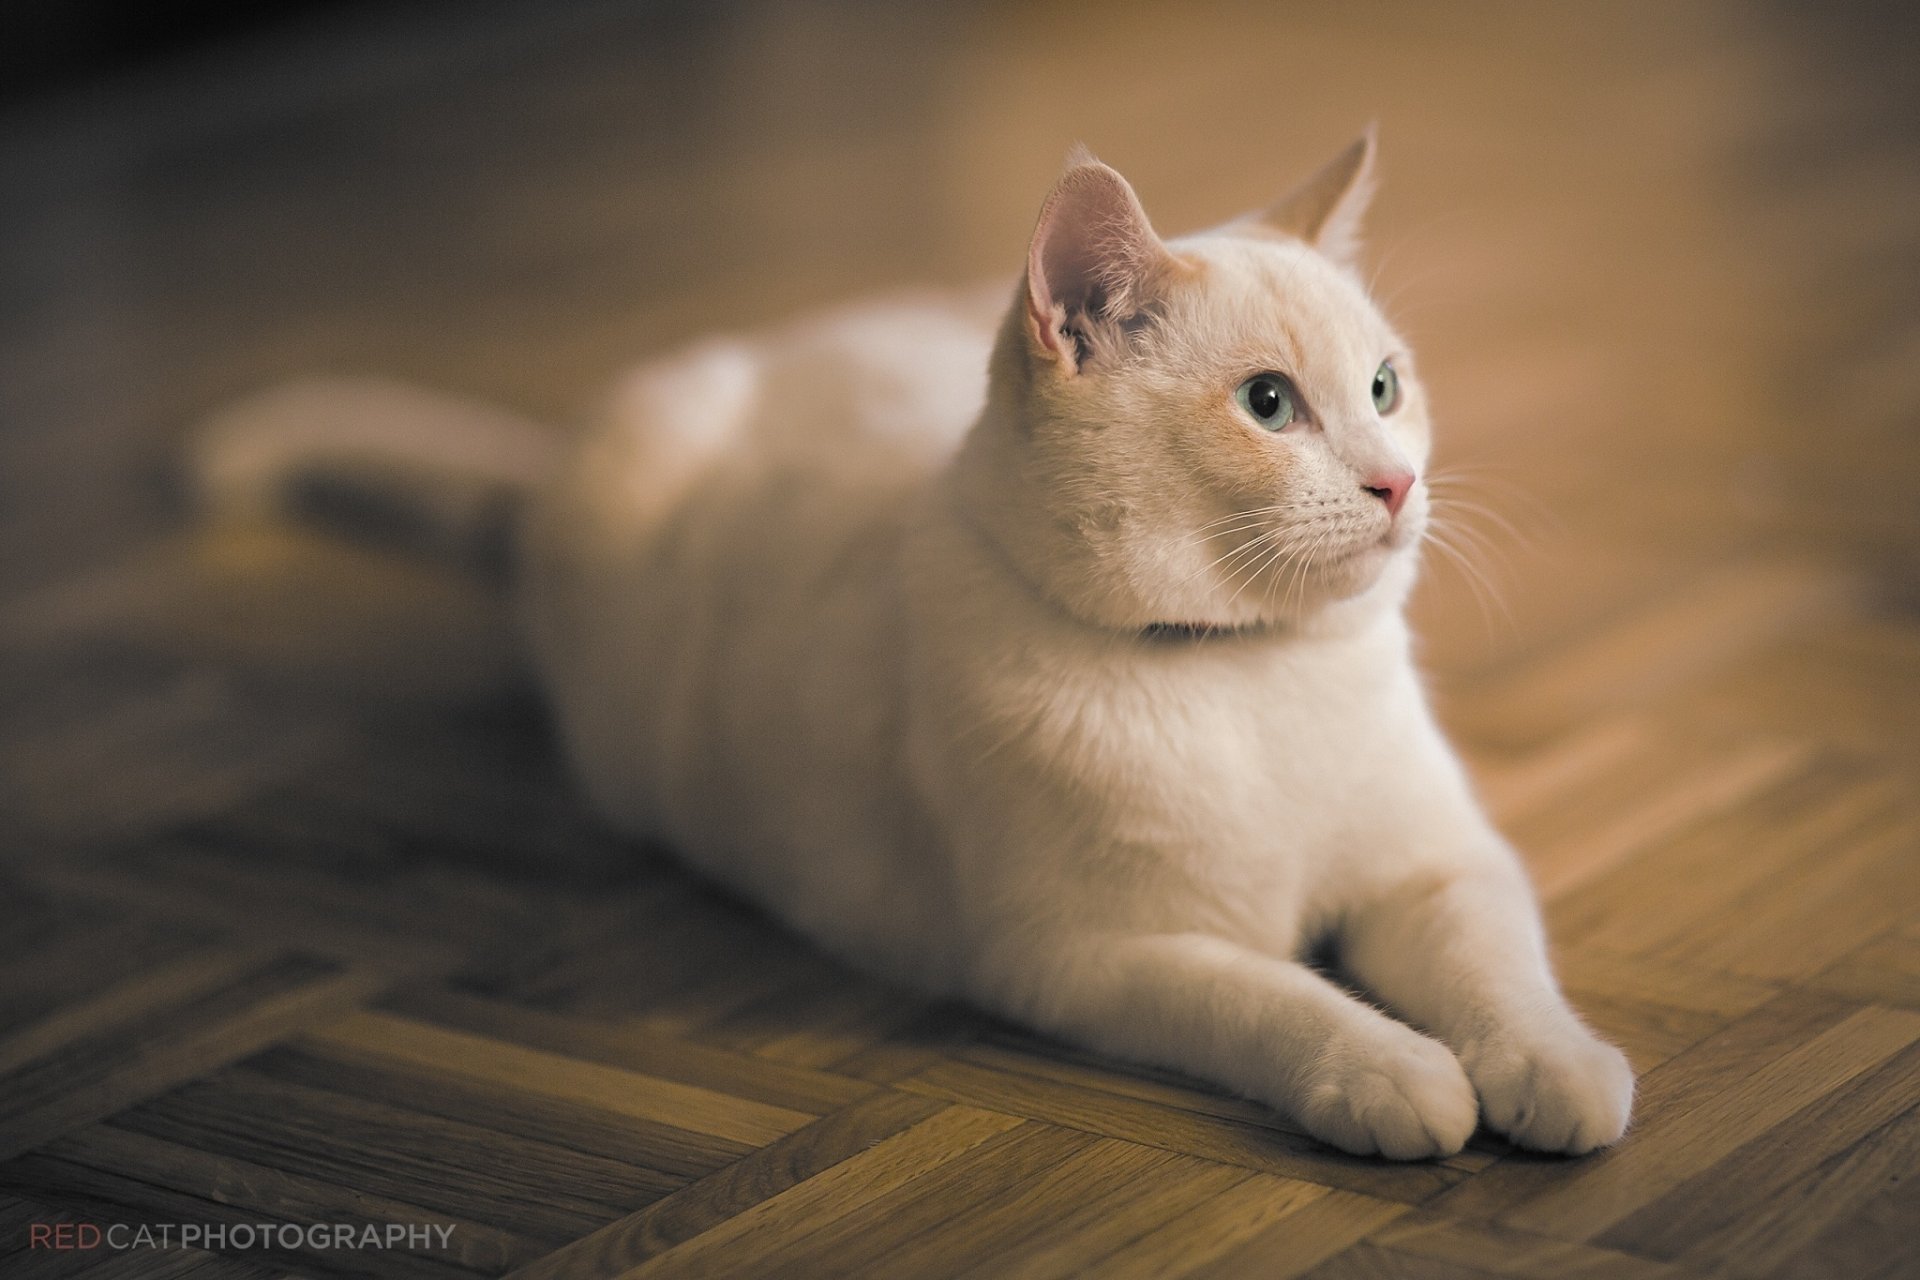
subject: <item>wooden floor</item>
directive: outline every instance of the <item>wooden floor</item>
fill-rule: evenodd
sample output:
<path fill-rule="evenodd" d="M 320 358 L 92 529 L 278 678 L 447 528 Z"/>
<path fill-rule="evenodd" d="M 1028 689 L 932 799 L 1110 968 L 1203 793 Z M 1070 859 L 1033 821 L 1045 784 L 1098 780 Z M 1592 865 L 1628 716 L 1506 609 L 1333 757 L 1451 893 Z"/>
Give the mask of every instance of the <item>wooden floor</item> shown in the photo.
<path fill-rule="evenodd" d="M 1886 3 L 1836 17 L 1769 5 L 1220 8 L 976 4 L 923 13 L 874 5 L 475 7 L 465 22 L 368 7 L 12 108 L 0 123 L 0 1269 L 12 1276 L 1216 1276 L 1903 1276 L 1920 1266 L 1920 99 L 1914 19 Z M 188 426 L 233 397 L 301 372 L 373 369 L 473 393 L 564 421 L 625 361 L 676 338 L 894 284 L 966 281 L 1017 267 L 1038 196 L 1076 138 L 1128 171 L 1164 229 L 1198 226 L 1265 200 L 1377 116 L 1387 179 L 1373 228 L 1379 291 L 1417 341 L 1483 584 L 1437 559 L 1417 603 L 1436 697 L 1539 880 L 1569 992 L 1643 1073 L 1636 1124 L 1618 1150 L 1581 1161 L 1534 1158 L 1482 1137 L 1455 1159 L 1400 1167 L 1328 1153 L 1258 1106 L 1109 1064 L 849 973 L 596 824 L 562 774 L 489 590 L 457 574 L 307 534 L 237 537 L 199 530 L 170 479 Z M 194 1228 L 186 1250 L 32 1249 L 54 1225 Z M 381 1249 L 242 1235 L 252 1224 L 451 1227 Z"/>

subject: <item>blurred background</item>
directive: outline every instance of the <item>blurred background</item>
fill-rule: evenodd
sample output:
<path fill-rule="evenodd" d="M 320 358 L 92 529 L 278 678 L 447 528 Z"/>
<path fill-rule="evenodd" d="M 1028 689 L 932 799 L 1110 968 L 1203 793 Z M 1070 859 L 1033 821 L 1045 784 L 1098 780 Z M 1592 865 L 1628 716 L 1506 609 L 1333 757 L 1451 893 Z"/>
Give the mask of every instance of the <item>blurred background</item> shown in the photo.
<path fill-rule="evenodd" d="M 1879 4 L 1107 4 L 652 3 L 436 4 L 28 3 L 0 18 L 0 589 L 9 599 L 109 563 L 180 518 L 163 484 L 183 428 L 234 397 L 305 371 L 389 372 L 568 421 L 611 374 L 652 349 L 709 328 L 750 326 L 864 291 L 1012 273 L 1037 204 L 1069 144 L 1083 140 L 1133 179 L 1163 232 L 1201 227 L 1267 201 L 1375 119 L 1382 129 L 1384 187 L 1370 227 L 1375 286 L 1420 353 L 1440 414 L 1440 455 L 1521 537 L 1480 520 L 1496 604 L 1429 612 L 1438 668 L 1467 670 L 1539 635 L 1591 624 L 1638 589 L 1758 545 L 1812 544 L 1911 595 L 1916 444 L 1916 30 L 1910 6 Z"/>
<path fill-rule="evenodd" d="M 200 537 L 176 483 L 184 433 L 232 399 L 302 373 L 386 373 L 571 423 L 612 375 L 651 351 L 710 329 L 751 327 L 867 291 L 1013 276 L 1037 205 L 1070 145 L 1083 141 L 1131 177 L 1164 233 L 1208 225 L 1267 202 L 1376 120 L 1384 152 L 1367 269 L 1389 313 L 1412 338 L 1434 397 L 1456 556 L 1438 555 L 1416 604 L 1441 705 L 1472 748 L 1495 755 L 1539 745 L 1591 713 L 1686 689 L 1686 710 L 1731 728 L 1802 727 L 1911 758 L 1920 468 L 1920 95 L 1914 10 L 1894 3 L 1300 4 L 833 3 L 149 4 L 10 4 L 0 47 L 0 598 L 19 682 L 10 813 L 51 826 L 112 755 L 62 765 L 49 743 L 88 719 L 101 688 L 252 669 L 272 687 L 451 700 L 512 683 L 494 596 L 312 543 L 225 545 Z"/>
<path fill-rule="evenodd" d="M 1066 1152 L 1089 1125 L 1133 1160 L 1132 1140 L 1379 1197 L 1344 1242 L 1416 1202 L 1671 1261 L 1750 1274 L 1890 1274 L 1914 1258 L 1897 1176 L 1913 1147 L 1915 1050 L 1848 1084 L 1919 1035 L 1920 651 L 1920 8 L 1900 3 L 945 3 L 233 3 L 16 0 L 0 9 L 0 1214 L 327 1215 L 365 1189 L 500 1228 L 457 1274 L 498 1274 L 744 1157 L 771 1100 L 796 1124 L 874 1089 L 903 1125 L 931 1098 L 1018 1109 Z M 1536 876 L 1570 993 L 1646 1075 L 1627 1164 L 1513 1162 L 1486 1140 L 1446 1165 L 1397 1171 L 1334 1161 L 1255 1107 L 1105 1066 L 852 975 L 595 823 L 555 758 L 494 590 L 465 573 L 294 529 L 236 534 L 200 522 L 178 483 L 187 433 L 234 399 L 305 373 L 385 373 L 570 424 L 626 365 L 696 333 L 756 326 L 869 291 L 1015 278 L 1040 199 L 1076 141 L 1127 173 L 1163 233 L 1207 226 L 1270 201 L 1377 120 L 1383 168 L 1365 269 L 1416 352 L 1435 407 L 1444 532 L 1414 605 L 1440 710 Z M 716 1105 L 704 1138 L 640 1127 L 624 1108 L 658 1075 L 733 1092 L 751 1123 Z M 505 1092 L 458 1085 L 536 1046 L 558 1090 L 586 1060 L 625 1074 L 577 1117 L 523 1072 Z M 936 1198 L 954 1257 L 994 1246 L 960 1192 Z M 296 1183 L 235 1181 L 233 1159 L 296 1172 Z M 1014 1224 L 1048 1238 L 1065 1219 L 1044 1200 Z M 1738 1085 L 1743 1101 L 1696 1122 L 1693 1109 Z M 1512 1262 L 1508 1240 L 1458 1254 Z"/>

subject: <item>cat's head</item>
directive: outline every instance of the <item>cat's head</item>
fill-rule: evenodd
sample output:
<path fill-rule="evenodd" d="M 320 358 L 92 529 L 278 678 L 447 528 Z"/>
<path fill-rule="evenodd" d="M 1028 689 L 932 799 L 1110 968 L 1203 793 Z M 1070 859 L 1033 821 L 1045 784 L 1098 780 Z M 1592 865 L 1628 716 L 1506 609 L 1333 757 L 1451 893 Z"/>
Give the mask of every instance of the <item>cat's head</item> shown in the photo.
<path fill-rule="evenodd" d="M 1374 305 L 1354 270 L 1358 225 L 1372 186 L 1374 143 L 1371 131 L 1274 208 L 1198 235 L 1163 242 L 1124 177 L 1088 156 L 1076 157 L 1047 197 L 1031 245 L 1026 275 L 995 350 L 987 411 L 962 460 L 963 500 L 1036 586 L 1082 619 L 1125 630 L 1164 625 L 1228 629 L 1291 623 L 1356 597 L 1399 603 L 1410 583 L 1429 504 L 1421 475 L 1430 451 L 1427 408 L 1409 351 Z"/>

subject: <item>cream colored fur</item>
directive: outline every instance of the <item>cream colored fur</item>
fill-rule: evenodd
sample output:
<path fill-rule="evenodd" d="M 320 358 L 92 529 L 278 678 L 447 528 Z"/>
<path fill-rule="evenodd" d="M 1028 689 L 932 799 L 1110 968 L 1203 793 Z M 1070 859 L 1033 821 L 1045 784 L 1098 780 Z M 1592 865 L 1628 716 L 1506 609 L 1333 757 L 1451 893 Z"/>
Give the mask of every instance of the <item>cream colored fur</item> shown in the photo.
<path fill-rule="evenodd" d="M 577 766 L 604 810 L 630 829 L 667 838 L 688 860 L 834 949 L 887 975 L 967 996 L 992 1010 L 1117 1055 L 1182 1069 L 1270 1103 L 1336 1147 L 1409 1159 L 1458 1151 L 1478 1117 L 1528 1147 L 1581 1153 L 1621 1136 L 1633 1087 L 1626 1060 L 1584 1028 L 1557 991 L 1525 874 L 1483 813 L 1426 706 L 1402 616 L 1427 510 L 1417 483 L 1396 519 L 1362 483 L 1381 469 L 1423 467 L 1430 447 L 1426 406 L 1408 354 L 1345 264 L 1372 170 L 1369 138 L 1270 216 L 1162 246 L 1117 174 L 1084 160 L 1067 171 L 1037 235 L 1029 280 L 1046 275 L 1051 250 L 1079 300 L 1021 285 L 996 332 L 979 300 L 887 303 L 811 319 L 762 337 L 706 343 L 641 370 L 538 501 L 525 561 L 526 615 Z M 1267 368 L 1291 374 L 1316 421 L 1276 435 L 1261 430 L 1233 400 L 1240 380 Z M 1394 1017 L 1301 963 L 1321 940 Z M 1403 404 L 1383 419 L 1369 397 L 1376 366 L 1391 355 L 1403 381 Z"/>
<path fill-rule="evenodd" d="M 1024 280 L 1012 295 L 886 302 L 815 317 L 765 335 L 708 341 L 648 364 L 617 390 L 601 422 L 552 471 L 528 514 L 521 571 L 525 618 L 573 760 L 599 806 L 832 949 L 889 977 L 964 996 L 998 1013 L 1124 1058 L 1177 1068 L 1269 1103 L 1335 1147 L 1408 1159 L 1457 1152 L 1478 1121 L 1542 1151 L 1585 1152 L 1619 1138 L 1634 1086 L 1625 1058 L 1586 1029 L 1558 993 L 1526 875 L 1475 799 L 1422 694 L 1403 616 L 1428 510 L 1418 481 L 1395 516 L 1370 483 L 1426 466 L 1429 414 L 1411 358 L 1349 265 L 1373 170 L 1369 136 L 1267 215 L 1163 244 L 1119 175 L 1085 157 L 1071 165 L 1044 209 Z M 1304 415 L 1285 431 L 1267 432 L 1235 402 L 1236 386 L 1265 369 L 1292 377 Z M 1302 961 L 1323 946 L 1377 1003 L 1357 998 Z M 1376 411 L 1371 380 L 1390 356 L 1403 383 L 1398 407 Z"/>

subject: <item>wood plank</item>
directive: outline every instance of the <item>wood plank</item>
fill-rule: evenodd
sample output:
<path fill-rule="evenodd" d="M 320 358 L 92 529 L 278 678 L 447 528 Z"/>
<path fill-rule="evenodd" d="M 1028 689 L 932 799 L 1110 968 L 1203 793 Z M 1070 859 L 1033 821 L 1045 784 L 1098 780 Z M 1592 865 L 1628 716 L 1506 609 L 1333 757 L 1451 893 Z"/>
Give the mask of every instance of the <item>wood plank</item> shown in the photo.
<path fill-rule="evenodd" d="M 756 1145 L 770 1142 L 805 1125 L 811 1118 L 802 1112 L 734 1097 L 711 1090 L 443 1028 L 391 1014 L 360 1011 L 308 1033 L 312 1042 L 355 1049 L 403 1064 L 437 1070 L 596 1107 L 645 1120 L 671 1124 L 689 1131 Z"/>
<path fill-rule="evenodd" d="M 1620 952 L 1659 954 L 1678 939 L 1700 934 L 1703 920 L 1730 909 L 1743 897 L 1790 871 L 1816 849 L 1868 837 L 1903 806 L 1902 786 L 1885 775 L 1843 757 L 1823 756 L 1782 784 L 1757 794 L 1739 809 L 1718 816 L 1653 849 L 1548 906 L 1548 926 L 1564 946 L 1600 946 Z M 1726 857 L 1730 847 L 1743 850 L 1738 860 Z"/>
<path fill-rule="evenodd" d="M 884 1037 L 829 1064 L 835 1073 L 878 1083 L 895 1084 L 956 1053 L 981 1035 L 991 1020 L 985 1014 L 950 1001 L 934 1003 Z"/>
<path fill-rule="evenodd" d="M 925 1006 L 924 998 L 850 974 L 836 973 L 821 981 L 790 989 L 757 1005 L 734 1010 L 726 1020 L 702 1028 L 701 1039 L 750 1052 L 757 1058 L 811 1067 L 831 1067 L 873 1047 L 916 1020 Z"/>
<path fill-rule="evenodd" d="M 1059 1041 L 999 1024 L 951 1055 L 950 1064 L 1016 1077 L 1025 1077 L 1123 1099 L 1146 1102 L 1199 1115 L 1239 1120 L 1261 1125 L 1286 1125 L 1273 1109 L 1247 1098 L 1237 1097 L 1174 1071 L 1122 1062 Z"/>
<path fill-rule="evenodd" d="M 421 1252 L 382 1249 L 379 1260 L 381 1273 L 426 1278 L 493 1274 L 539 1252 L 539 1245 L 482 1224 L 454 1220 L 424 1208 L 194 1150 L 100 1126 L 62 1141 L 72 1156 L 34 1153 L 0 1165 L 5 1185 L 74 1206 L 93 1222 L 166 1223 L 211 1227 L 279 1223 L 414 1224 L 453 1229 L 445 1247 Z M 351 1272 L 359 1250 L 308 1249 L 304 1240 L 298 1249 L 264 1248 L 261 1255 L 284 1265 L 330 1273 Z"/>
<path fill-rule="evenodd" d="M 9 1280 L 67 1280 L 88 1266 L 92 1260 L 76 1252 L 32 1248 L 30 1232 L 35 1225 L 77 1224 L 85 1219 L 71 1210 L 43 1203 L 26 1195 L 0 1191 L 0 1243 L 4 1241 Z"/>
<path fill-rule="evenodd" d="M 525 1138 L 552 1143 L 684 1179 L 701 1177 L 756 1150 L 753 1145 L 693 1132 L 674 1125 L 618 1114 L 589 1104 L 530 1093 L 495 1082 L 460 1077 L 429 1068 L 415 1068 L 380 1057 L 298 1039 L 247 1060 L 239 1070 L 324 1089 L 345 1096 L 401 1106 L 420 1113 L 458 1120 L 482 1114 L 491 1128 Z"/>
<path fill-rule="evenodd" d="M 1845 609 L 1862 594 L 1861 580 L 1845 569 L 1810 558 L 1751 559 L 1710 572 L 1651 609 L 1636 610 L 1602 630 L 1517 671 L 1507 672 L 1476 691 L 1472 703 L 1454 703 L 1454 718 L 1473 708 L 1468 732 L 1479 738 L 1525 743 L 1546 738 L 1596 714 L 1643 701 L 1777 637 Z"/>
<path fill-rule="evenodd" d="M 454 1217 L 485 1222 L 531 1239 L 558 1242 L 591 1232 L 612 1219 L 678 1189 L 686 1179 L 544 1141 L 500 1132 L 487 1125 L 484 1111 L 460 1119 L 432 1116 L 236 1070 L 188 1085 L 113 1118 L 113 1128 L 435 1209 Z"/>
<path fill-rule="evenodd" d="M 1870 1194 L 1852 1203 L 1850 1212 L 1794 1253 L 1774 1259 L 1765 1275 L 1783 1278 L 1825 1274 L 1837 1277 L 1873 1277 L 1877 1280 L 1892 1280 L 1913 1274 L 1915 1263 L 1914 1203 L 1910 1174 L 1914 1161 L 1913 1126 L 1903 1123 L 1891 1143 L 1874 1142 L 1874 1150 L 1859 1153 L 1858 1165 L 1870 1167 L 1883 1158 L 1886 1162 L 1865 1175 L 1870 1185 L 1878 1184 Z M 1824 1189 L 1817 1180 L 1808 1187 L 1816 1193 Z M 1851 1168 L 1840 1171 L 1844 1177 L 1854 1172 Z"/>
<path fill-rule="evenodd" d="M 1209 1213 L 1221 1198 L 1253 1181 L 1279 1183 L 1239 1169 L 1156 1151 L 1127 1181 L 1055 1206 L 1042 1227 L 1007 1247 L 979 1258 L 961 1274 L 976 1280 L 1059 1280 L 1113 1268 L 1113 1254 L 1135 1246 L 1147 1235 L 1176 1223 L 1198 1239 L 1206 1239 L 1205 1231 L 1193 1231 L 1199 1216 Z M 1130 1151 L 1150 1151 L 1127 1144 Z M 1279 1198 L 1269 1190 L 1268 1199 Z"/>
<path fill-rule="evenodd" d="M 619 1274 L 636 1280 L 648 1276 L 723 1271 L 746 1262 L 762 1266 L 813 1232 L 827 1226 L 855 1208 L 931 1172 L 995 1137 L 1029 1122 L 961 1105 L 947 1108 L 788 1189 L 756 1203 L 707 1230 Z"/>
<path fill-rule="evenodd" d="M 1756 736 L 1788 732 L 1822 745 L 1897 761 L 1907 773 L 1920 763 L 1920 743 L 1911 730 L 1920 713 L 1920 692 L 1912 676 L 1920 659 L 1920 632 L 1908 617 L 1883 609 L 1835 619 L 1833 624 L 1766 649 L 1724 669 L 1686 695 L 1674 709 L 1676 714 L 1725 726 L 1732 733 Z"/>
<path fill-rule="evenodd" d="M 1583 1164 L 1579 1172 L 1501 1216 L 1504 1225 L 1574 1240 L 1588 1240 L 1679 1186 L 1697 1169 L 1716 1163 L 1755 1137 L 1883 1063 L 1920 1038 L 1920 1014 L 1867 1007 L 1812 1039 L 1766 1064 L 1737 1085 L 1667 1123 Z M 1668 1065 L 1670 1071 L 1686 1059 Z"/>
<path fill-rule="evenodd" d="M 380 1003 L 383 1009 L 439 1026 L 729 1094 L 817 1116 L 871 1094 L 873 1086 L 778 1059 L 740 1054 L 661 1034 L 644 1026 L 609 1025 L 596 1019 L 563 1016 L 434 988 L 415 988 L 393 994 Z"/>
<path fill-rule="evenodd" d="M 1447 1260 L 1421 1259 L 1416 1262 L 1402 1255 L 1366 1242 L 1354 1244 L 1326 1259 L 1304 1274 L 1312 1280 L 1384 1280 L 1416 1270 L 1426 1280 L 1487 1280 L 1496 1273 Z"/>
<path fill-rule="evenodd" d="M 1266 1277 L 1276 1280 L 1306 1275 L 1405 1213 L 1407 1207 L 1336 1189 L 1281 1217 L 1231 1249 L 1196 1266 L 1178 1268 L 1173 1274 L 1213 1280 Z"/>
<path fill-rule="evenodd" d="M 259 898 L 244 892 L 209 897 L 208 883 L 178 883 L 119 867 L 87 865 L 38 870 L 35 878 L 59 894 L 133 913 L 153 913 L 192 929 L 231 938 L 249 945 L 293 948 L 346 965 L 356 964 L 393 977 L 444 972 L 457 966 L 464 952 L 440 937 L 371 926 L 347 912 L 334 915 L 279 901 L 286 886 L 259 885 Z M 217 875 L 210 884 L 220 887 Z"/>
<path fill-rule="evenodd" d="M 942 1105 L 929 1099 L 890 1091 L 874 1094 L 757 1151 L 637 1213 L 628 1215 L 550 1254 L 514 1270 L 511 1280 L 545 1280 L 577 1274 L 609 1275 L 622 1272 L 722 1224 L 754 1206 L 812 1178 L 943 1111 Z"/>
<path fill-rule="evenodd" d="M 1264 1174 L 1252 1174 L 1176 1219 L 1147 1229 L 1111 1252 L 1091 1260 L 1098 1265 L 1084 1269 L 1118 1280 L 1137 1280 L 1193 1274 L 1235 1253 L 1243 1244 L 1263 1235 L 1274 1225 L 1321 1200 L 1345 1194 L 1316 1184 Z M 1078 1275 L 1086 1272 L 1078 1266 L 1062 1272 L 1041 1271 L 1047 1275 Z"/>
<path fill-rule="evenodd" d="M 1920 1046 L 1910 1046 L 1882 1066 L 1754 1138 L 1720 1160 L 1708 1164 L 1653 1203 L 1616 1224 L 1597 1239 L 1603 1244 L 1634 1253 L 1742 1275 L 1766 1275 L 1783 1259 L 1802 1252 L 1828 1230 L 1855 1217 L 1861 1203 L 1892 1187 L 1920 1160 Z M 1909 1239 L 1901 1251 L 1911 1258 L 1920 1257 L 1920 1244 Z"/>
<path fill-rule="evenodd" d="M 1706 931 L 1672 940 L 1661 952 L 1679 963 L 1775 981 L 1805 978 L 1818 972 L 1890 928 L 1913 919 L 1920 900 L 1920 809 L 1908 804 L 1885 812 L 1873 826 L 1810 848 L 1788 871 L 1744 894 L 1730 904 L 1727 911 L 1745 923 L 1737 935 Z M 1792 948 L 1779 946 L 1780 938 L 1794 938 Z"/>
<path fill-rule="evenodd" d="M 266 701 L 244 701 L 232 684 L 187 661 L 148 653 L 137 667 L 123 649 L 95 655 L 93 668 L 77 673 L 113 689 L 108 699 L 80 708 L 56 700 L 41 723 L 17 721 L 0 743 L 0 800 L 8 813 L 34 831 L 77 846 L 95 848 L 132 841 L 182 821 L 217 813 L 274 783 L 322 761 L 342 747 L 338 718 L 313 711 L 296 717 Z M 115 665 L 136 666 L 136 678 L 122 689 L 100 668 Z M 47 643 L 57 648 L 73 643 L 74 637 L 51 637 Z"/>
<path fill-rule="evenodd" d="M 1405 1203 L 1419 1203 L 1463 1179 L 1485 1158 L 1476 1153 L 1453 1158 L 1464 1164 L 1440 1162 L 1394 1165 L 1342 1155 L 1299 1133 L 1280 1127 L 1279 1117 L 1270 1114 L 1260 1120 L 1195 1115 L 1109 1093 L 960 1062 L 937 1064 L 898 1084 L 900 1088 L 951 1101 L 970 1104 L 1250 1169 L 1354 1190 Z"/>
<path fill-rule="evenodd" d="M 193 1248 L 109 1250 L 105 1248 L 60 1250 L 25 1246 L 28 1229 L 35 1224 L 78 1223 L 83 1220 L 69 1212 L 0 1193 L 0 1239 L 7 1242 L 4 1256 L 9 1280 L 147 1280 L 151 1277 L 167 1280 L 281 1280 L 289 1274 L 286 1270 Z"/>
<path fill-rule="evenodd" d="M 1624 1251 L 1526 1233 L 1488 1223 L 1461 1222 L 1417 1210 L 1402 1216 L 1373 1235 L 1369 1243 L 1379 1248 L 1402 1274 L 1416 1274 L 1429 1262 L 1468 1267 L 1485 1274 L 1545 1280 L 1679 1280 L 1690 1273 L 1677 1266 Z"/>
<path fill-rule="evenodd" d="M 1904 924 L 1870 940 L 1807 980 L 1808 986 L 1862 1003 L 1876 1003 L 1920 1009 L 1920 925 Z"/>
<path fill-rule="evenodd" d="M 203 947 L 144 971 L 83 999 L 70 1000 L 48 1016 L 0 1037 L 0 1077 L 16 1072 L 33 1062 L 85 1041 L 109 1035 L 121 1027 L 150 1015 L 154 1006 L 176 1006 L 198 1002 L 236 983 L 271 959 L 263 951 L 226 947 Z"/>
<path fill-rule="evenodd" d="M 1468 747 L 1466 755 L 1481 800 L 1505 830 L 1528 816 L 1552 804 L 1558 796 L 1587 778 L 1615 771 L 1629 764 L 1645 751 L 1653 731 L 1640 716 L 1614 715 L 1579 725 L 1569 732 L 1525 750 L 1496 752 Z"/>
<path fill-rule="evenodd" d="M 1812 750 L 1799 744 L 1766 741 L 1678 746 L 1670 739 L 1664 742 L 1650 734 L 1629 763 L 1603 774 L 1582 776 L 1576 788 L 1565 790 L 1508 824 L 1506 831 L 1521 850 L 1542 898 L 1552 900 L 1572 893 L 1639 854 L 1748 801 L 1806 766 Z"/>
<path fill-rule="evenodd" d="M 850 1273 L 922 1275 L 928 1265 L 935 1275 L 946 1274 L 951 1263 L 973 1263 L 1007 1231 L 1016 1239 L 1035 1228 L 1034 1213 L 1054 1208 L 1061 1166 L 1072 1166 L 1103 1141 L 1090 1134 L 1028 1122 L 997 1135 L 903 1185 L 883 1192 L 797 1237 L 783 1238 L 769 1251 L 750 1244 L 729 1269 L 738 1272 L 781 1270 L 804 1276 L 834 1269 Z M 1147 1149 L 1124 1152 L 1120 1143 L 1108 1150 L 1124 1163 L 1138 1161 Z"/>
<path fill-rule="evenodd" d="M 314 1024 L 336 1017 L 340 1010 L 378 991 L 382 981 L 375 976 L 296 957 L 277 957 L 231 983 L 178 1004 L 143 1007 L 139 1017 L 65 1046 L 59 1054 L 38 1059 L 11 1074 L 0 1097 L 0 1159 L 14 1155 L 213 1069 L 228 1064 Z"/>
<path fill-rule="evenodd" d="M 1554 964 L 1564 990 L 1585 1019 L 1626 1051 L 1638 1071 L 1646 1072 L 1706 1039 L 1775 997 L 1781 989 L 1774 984 L 1641 956 L 1623 955 L 1594 947 L 1557 951 Z"/>
<path fill-rule="evenodd" d="M 210 944 L 209 935 L 157 924 L 151 920 L 85 907 L 75 901 L 46 895 L 39 888 L 6 876 L 0 897 L 10 908 L 0 932 L 8 952 L 0 964 L 0 1034 L 10 1035 L 72 1003 L 89 999 L 151 968 L 168 965 Z"/>
<path fill-rule="evenodd" d="M 1793 1047 L 1809 1043 L 1843 1023 L 1858 1007 L 1831 998 L 1787 991 L 1764 1003 L 1676 1057 L 1648 1071 L 1638 1080 L 1634 1114 L 1627 1136 L 1613 1154 L 1573 1161 L 1520 1154 L 1509 1156 L 1421 1207 L 1461 1221 L 1502 1223 L 1518 1227 L 1507 1215 L 1538 1197 L 1563 1193 L 1597 1165 L 1650 1135 L 1659 1136 L 1748 1083 L 1759 1065 L 1773 1062 Z M 1564 1239 L 1581 1238 L 1556 1230 L 1544 1233 Z"/>
<path fill-rule="evenodd" d="M 158 1259 L 131 1253 L 110 1256 L 79 1274 L 85 1280 L 283 1280 L 288 1273 L 282 1269 L 264 1267 L 236 1259 L 195 1249 L 162 1254 Z"/>

